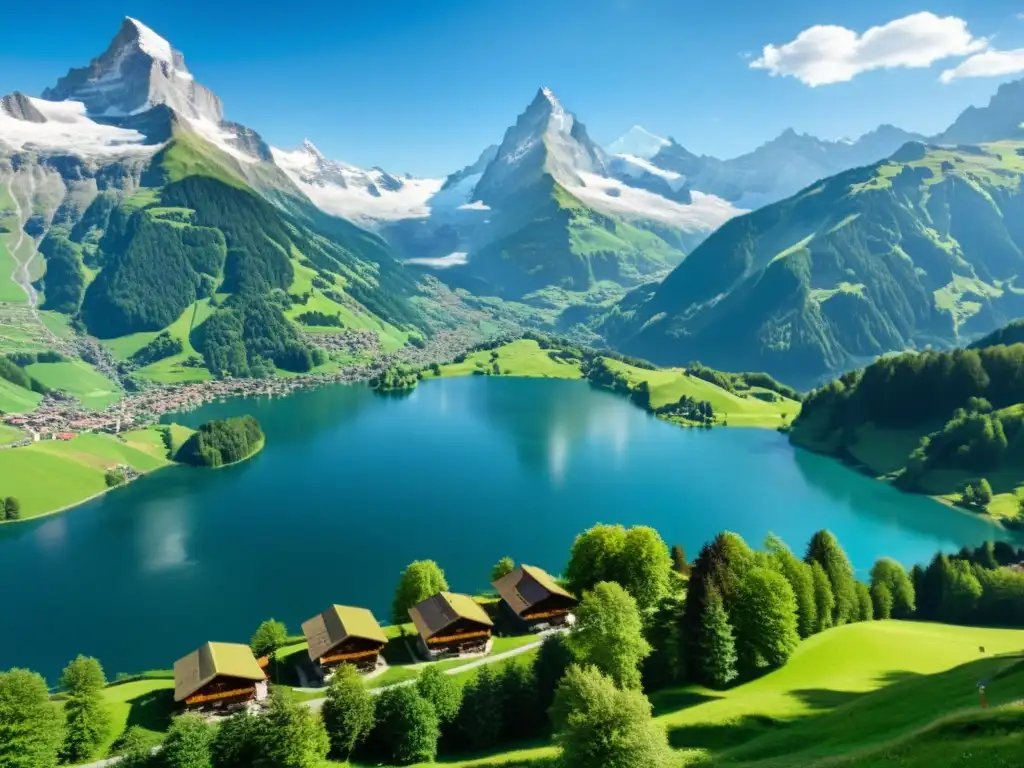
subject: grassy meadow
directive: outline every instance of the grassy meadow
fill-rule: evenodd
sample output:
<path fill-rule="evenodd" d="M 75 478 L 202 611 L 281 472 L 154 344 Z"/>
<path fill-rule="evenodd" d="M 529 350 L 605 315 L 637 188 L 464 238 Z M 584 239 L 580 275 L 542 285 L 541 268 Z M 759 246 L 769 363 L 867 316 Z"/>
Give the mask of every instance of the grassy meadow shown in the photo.
<path fill-rule="evenodd" d="M 919 768 L 1006 768 L 1021 765 L 1024 712 L 1019 708 L 980 710 L 977 683 L 986 679 L 988 701 L 995 707 L 1019 701 L 1024 690 L 1024 631 L 976 628 L 913 622 L 879 621 L 849 625 L 806 639 L 784 668 L 724 692 L 689 686 L 658 691 L 651 695 L 656 721 L 663 726 L 683 766 L 743 766 L 751 768 L 804 768 L 897 766 Z M 454 768 L 550 768 L 558 755 L 552 745 L 525 745 L 515 749 L 461 759 L 443 759 L 441 764 Z M 1001 762 L 983 762 L 989 746 L 994 750 Z"/>
<path fill-rule="evenodd" d="M 76 360 L 56 363 L 34 363 L 25 367 L 26 372 L 49 389 L 64 391 L 78 398 L 84 406 L 100 411 L 120 399 L 123 393 L 118 384 L 111 381 L 92 367 L 83 361 Z"/>
<path fill-rule="evenodd" d="M 122 433 L 119 437 L 106 434 L 82 434 L 69 441 L 43 440 L 26 447 L 0 450 L 0 495 L 17 497 L 21 503 L 21 519 L 28 519 L 72 506 L 107 490 L 106 471 L 119 465 L 129 465 L 141 473 L 149 472 L 172 464 L 159 427 L 151 427 Z M 172 432 L 172 444 L 187 439 L 186 428 L 177 426 Z"/>

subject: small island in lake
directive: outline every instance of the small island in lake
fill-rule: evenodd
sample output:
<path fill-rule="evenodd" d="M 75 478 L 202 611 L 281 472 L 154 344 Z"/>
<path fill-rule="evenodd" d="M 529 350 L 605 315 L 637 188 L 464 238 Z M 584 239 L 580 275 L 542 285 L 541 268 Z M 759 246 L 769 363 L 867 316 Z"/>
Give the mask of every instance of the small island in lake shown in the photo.
<path fill-rule="evenodd" d="M 265 436 L 257 419 L 250 415 L 212 421 L 203 425 L 181 446 L 175 457 L 177 461 L 195 466 L 216 468 L 240 462 L 251 457 L 261 450 L 265 441 Z"/>
<path fill-rule="evenodd" d="M 395 393 L 408 392 L 415 389 L 422 375 L 414 369 L 403 365 L 396 365 L 386 369 L 370 379 L 369 384 L 374 391 L 384 393 L 391 392 Z"/>

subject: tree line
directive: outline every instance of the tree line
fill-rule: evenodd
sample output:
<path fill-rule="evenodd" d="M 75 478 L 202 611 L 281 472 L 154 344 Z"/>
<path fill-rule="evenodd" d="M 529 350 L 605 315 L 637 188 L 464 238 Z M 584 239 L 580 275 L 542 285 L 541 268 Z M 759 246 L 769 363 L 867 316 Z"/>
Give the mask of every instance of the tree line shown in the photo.
<path fill-rule="evenodd" d="M 669 548 L 654 528 L 597 525 L 579 535 L 572 545 L 563 583 L 581 597 L 570 632 L 547 637 L 529 665 L 513 659 L 500 666 L 486 665 L 462 688 L 436 665 L 428 665 L 412 686 L 389 687 L 374 697 L 354 668 L 342 665 L 328 686 L 320 715 L 275 687 L 264 715 L 241 712 L 214 726 L 193 714 L 175 718 L 158 754 L 144 731 L 129 729 L 117 745 L 127 768 L 318 768 L 326 757 L 401 766 L 468 751 L 483 751 L 531 739 L 554 737 L 564 768 L 591 768 L 595 765 L 669 767 L 675 759 L 663 730 L 654 723 L 647 694 L 662 687 L 692 682 L 722 689 L 784 665 L 803 638 L 852 622 L 894 618 L 1024 627 L 1024 557 L 1024 549 L 993 541 L 949 555 L 941 554 L 909 571 L 891 558 L 878 559 L 865 581 L 859 581 L 841 545 L 827 529 L 813 534 L 801 558 L 775 536 L 769 536 L 761 550 L 753 550 L 737 533 L 721 532 L 690 562 L 680 546 Z M 63 712 L 52 704 L 42 677 L 20 669 L 0 674 L 0 765 L 40 768 L 90 759 L 111 734 L 101 691 L 105 683 L 98 661 L 79 657 L 61 675 Z M 409 607 L 449 587 L 444 573 L 434 561 L 415 561 L 401 573 L 392 604 L 392 621 L 406 623 Z M 254 654 L 271 654 L 288 640 L 284 625 L 270 620 L 259 627 L 251 642 Z M 515 568 L 510 558 L 500 560 L 490 574 L 496 579 Z"/>

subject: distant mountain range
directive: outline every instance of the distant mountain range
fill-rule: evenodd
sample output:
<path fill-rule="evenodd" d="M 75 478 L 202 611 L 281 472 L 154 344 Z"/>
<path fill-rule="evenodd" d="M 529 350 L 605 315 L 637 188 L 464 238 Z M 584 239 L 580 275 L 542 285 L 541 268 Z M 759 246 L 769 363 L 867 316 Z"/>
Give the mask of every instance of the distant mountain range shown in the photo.
<path fill-rule="evenodd" d="M 1017 279 L 1024 240 L 1018 217 L 1024 82 L 1004 84 L 986 108 L 966 110 L 946 132 L 928 139 L 885 125 L 855 140 L 827 141 L 789 130 L 746 155 L 728 160 L 702 156 L 638 126 L 603 148 L 549 88 L 541 88 L 496 144 L 482 149 L 476 161 L 444 178 L 423 179 L 328 159 L 309 140 L 295 150 L 272 148 L 252 129 L 230 121 L 219 98 L 195 79 L 181 53 L 141 22 L 128 18 L 105 51 L 85 67 L 72 69 L 37 99 L 17 92 L 0 99 L 0 200 L 12 199 L 0 216 L 0 233 L 14 226 L 28 235 L 37 252 L 26 267 L 47 308 L 69 314 L 100 339 L 119 339 L 171 329 L 183 341 L 177 364 L 198 356 L 213 375 L 308 369 L 318 364 L 316 324 L 333 315 L 343 327 L 370 331 L 392 347 L 438 323 L 421 286 L 425 273 L 444 280 L 478 308 L 509 301 L 523 321 L 597 337 L 657 362 L 701 361 L 722 369 L 762 368 L 791 381 L 808 382 L 882 352 L 929 344 L 944 346 L 986 331 L 1019 312 Z M 123 354 L 136 342 L 112 343 Z"/>
<path fill-rule="evenodd" d="M 763 369 L 801 387 L 890 351 L 931 346 L 941 348 L 968 341 L 1024 313 L 1024 198 L 1021 187 L 1024 165 L 1024 81 L 1002 85 L 987 107 L 968 109 L 948 130 L 926 143 L 910 142 L 886 159 L 814 182 L 793 196 L 728 222 L 710 237 L 661 283 L 637 289 L 602 319 L 601 332 L 622 350 L 666 364 L 694 361 L 729 370 Z"/>

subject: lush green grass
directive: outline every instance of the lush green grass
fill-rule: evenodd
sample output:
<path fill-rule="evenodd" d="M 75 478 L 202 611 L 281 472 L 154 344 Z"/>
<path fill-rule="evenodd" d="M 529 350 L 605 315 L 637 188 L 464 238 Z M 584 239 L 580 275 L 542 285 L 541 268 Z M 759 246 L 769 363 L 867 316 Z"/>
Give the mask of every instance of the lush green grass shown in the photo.
<path fill-rule="evenodd" d="M 25 367 L 26 372 L 50 389 L 61 390 L 77 397 L 85 407 L 100 410 L 120 399 L 122 392 L 117 384 L 109 380 L 85 362 L 77 360 L 57 363 L 35 363 Z"/>
<path fill-rule="evenodd" d="M 4 379 L 0 379 L 0 411 L 7 413 L 27 413 L 35 410 L 42 399 L 42 395 L 9 382 Z"/>
<path fill-rule="evenodd" d="M 356 310 L 346 305 L 337 303 L 323 294 L 319 289 L 313 287 L 312 281 L 316 271 L 293 259 L 294 278 L 288 292 L 294 295 L 311 294 L 306 304 L 296 304 L 285 311 L 285 315 L 306 333 L 314 333 L 336 332 L 339 328 L 331 326 L 314 326 L 306 325 L 298 321 L 298 316 L 306 312 L 317 311 L 329 315 L 339 315 L 344 328 L 369 330 L 377 334 L 384 352 L 391 352 L 405 346 L 409 334 L 384 321 L 368 312 Z M 344 281 L 339 278 L 341 282 L 335 286 L 335 291 L 344 292 Z"/>
<path fill-rule="evenodd" d="M 111 729 L 108 737 L 97 752 L 101 756 L 109 753 L 111 747 L 117 744 L 129 728 L 136 726 L 149 734 L 155 743 L 162 739 L 170 724 L 171 716 L 174 709 L 173 698 L 173 690 L 174 684 L 172 679 L 147 679 L 108 686 L 104 691 L 104 697 L 111 720 Z"/>
<path fill-rule="evenodd" d="M 876 765 L 981 768 L 989 764 L 954 762 L 958 753 L 945 752 L 932 745 L 929 752 L 950 762 L 887 762 L 876 753 L 901 755 L 903 747 L 892 747 L 950 713 L 978 705 L 977 681 L 989 678 L 988 699 L 995 705 L 1022 698 L 1024 687 L 1024 666 L 1000 654 L 1019 654 L 1024 647 L 1024 631 L 974 628 L 911 622 L 886 621 L 855 624 L 829 631 L 803 642 L 787 666 L 761 678 L 723 692 L 692 686 L 656 691 L 651 697 L 657 721 L 664 726 L 684 765 L 745 765 L 762 767 L 847 765 L 833 759 L 845 754 L 862 761 L 849 763 L 857 768 L 872 768 Z M 443 761 L 452 768 L 475 766 L 545 766 L 557 753 L 552 746 L 540 745 L 463 760 Z M 994 767 L 1021 764 L 995 762 Z M 870 759 L 862 750 L 877 751 Z"/>
<path fill-rule="evenodd" d="M 520 339 L 493 350 L 498 353 L 498 363 L 504 376 L 574 379 L 583 378 L 579 365 L 554 359 L 548 354 L 549 350 L 541 349 L 536 341 L 528 339 Z M 492 364 L 491 360 L 492 350 L 485 350 L 470 354 L 463 363 L 453 363 L 441 367 L 441 377 L 448 377 L 472 375 L 476 370 L 492 371 Z M 433 376 L 430 372 L 425 371 L 425 378 Z"/>
<path fill-rule="evenodd" d="M 21 430 L 11 426 L 0 424 L 0 445 L 7 445 L 18 441 L 25 438 L 28 434 Z"/>
<path fill-rule="evenodd" d="M 140 472 L 148 472 L 169 464 L 162 441 L 154 428 L 123 433 L 123 440 L 107 434 L 83 434 L 70 441 L 44 440 L 25 447 L 0 451 L 0 488 L 3 494 L 17 497 L 21 503 L 23 519 L 29 518 L 71 506 L 106 490 L 105 474 L 107 469 L 123 464 L 130 465 Z"/>
<path fill-rule="evenodd" d="M 625 375 L 632 385 L 647 380 L 651 393 L 651 406 L 656 408 L 669 403 L 677 403 L 684 394 L 696 400 L 710 402 L 715 413 L 716 421 L 733 426 L 777 427 L 791 420 L 800 411 L 800 403 L 780 397 L 774 402 L 761 399 L 754 394 L 766 392 L 759 388 L 752 388 L 744 393 L 736 394 L 697 377 L 688 375 L 681 369 L 667 369 L 649 370 L 635 367 L 609 358 L 607 362 L 609 369 Z"/>
<path fill-rule="evenodd" d="M 202 324 L 213 312 L 209 299 L 202 299 L 192 304 L 166 329 L 169 334 L 182 342 L 183 348 L 181 353 L 163 359 L 139 369 L 139 374 L 151 380 L 162 383 L 179 383 L 208 380 L 213 377 L 205 367 L 186 367 L 181 364 L 191 356 L 201 356 L 191 343 L 190 339 L 192 332 Z M 127 360 L 163 331 L 158 332 L 139 332 L 103 342 L 119 360 Z"/>
<path fill-rule="evenodd" d="M 13 279 L 13 275 L 18 265 L 14 257 L 10 252 L 7 243 L 17 239 L 15 234 L 0 234 L 0 302 L 22 304 L 27 303 L 28 298 L 25 292 L 17 282 Z"/>
<path fill-rule="evenodd" d="M 70 320 L 69 316 L 61 313 L 50 311 L 40 311 L 39 315 L 42 322 L 51 333 L 59 339 L 66 340 L 73 338 L 74 334 L 69 325 Z"/>

